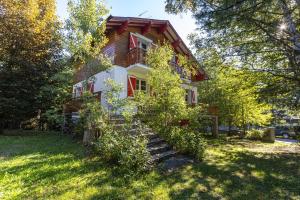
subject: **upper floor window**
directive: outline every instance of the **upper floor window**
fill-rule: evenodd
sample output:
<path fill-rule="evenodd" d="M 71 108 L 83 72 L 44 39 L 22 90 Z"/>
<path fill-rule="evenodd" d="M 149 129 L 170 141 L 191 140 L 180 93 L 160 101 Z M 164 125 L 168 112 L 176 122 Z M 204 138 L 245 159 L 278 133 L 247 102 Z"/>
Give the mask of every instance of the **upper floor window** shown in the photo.
<path fill-rule="evenodd" d="M 102 51 L 104 55 L 108 57 L 112 62 L 113 63 L 114 63 L 115 53 L 115 44 L 111 44 L 107 46 L 102 50 L 104 51 Z"/>
<path fill-rule="evenodd" d="M 138 48 L 140 48 L 146 51 L 149 47 L 151 44 L 152 43 L 147 42 L 142 39 L 138 39 Z"/>
<path fill-rule="evenodd" d="M 139 48 L 145 50 L 146 50 L 150 47 L 153 42 L 152 40 L 144 36 L 137 33 L 130 33 L 129 44 L 129 48 L 130 50 L 135 48 Z"/>

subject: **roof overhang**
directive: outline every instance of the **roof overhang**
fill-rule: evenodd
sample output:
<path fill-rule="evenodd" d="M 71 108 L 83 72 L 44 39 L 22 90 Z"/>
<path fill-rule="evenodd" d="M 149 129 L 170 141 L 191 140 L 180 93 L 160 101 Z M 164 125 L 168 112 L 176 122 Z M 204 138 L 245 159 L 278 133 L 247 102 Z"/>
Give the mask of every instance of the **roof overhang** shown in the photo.
<path fill-rule="evenodd" d="M 142 35 L 147 33 L 148 32 L 150 28 L 152 28 L 156 29 L 158 33 L 164 34 L 165 38 L 168 39 L 173 46 L 175 50 L 183 54 L 188 56 L 192 56 L 192 54 L 189 49 L 183 41 L 179 35 L 169 21 L 167 20 L 150 19 L 146 18 L 126 17 L 113 16 L 109 16 L 106 23 L 107 29 L 107 30 L 116 29 L 117 29 L 119 33 L 121 33 L 129 27 L 136 27 L 141 29 L 141 33 Z"/>
<path fill-rule="evenodd" d="M 140 34 L 143 35 L 145 34 L 151 29 L 149 28 L 156 29 L 159 34 L 163 34 L 165 38 L 169 41 L 175 50 L 179 53 L 195 60 L 198 64 L 199 71 L 207 76 L 205 72 L 200 66 L 197 60 L 184 42 L 174 28 L 171 23 L 167 20 L 163 20 L 144 18 L 132 17 L 128 17 L 112 16 L 112 15 L 107 18 L 106 22 L 106 26 L 107 30 L 116 30 L 120 34 L 125 31 L 128 27 L 133 27 L 140 28 L 141 31 Z"/>

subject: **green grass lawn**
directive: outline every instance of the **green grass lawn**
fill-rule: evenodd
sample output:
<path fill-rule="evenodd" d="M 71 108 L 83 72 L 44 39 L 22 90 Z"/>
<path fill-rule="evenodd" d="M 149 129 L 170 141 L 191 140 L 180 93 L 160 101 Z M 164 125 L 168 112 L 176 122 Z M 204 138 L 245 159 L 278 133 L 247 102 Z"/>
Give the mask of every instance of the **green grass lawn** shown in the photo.
<path fill-rule="evenodd" d="M 222 140 L 210 140 L 205 160 L 199 164 L 190 165 L 170 174 L 165 174 L 155 170 L 140 176 L 134 177 L 127 175 L 120 174 L 118 168 L 104 164 L 98 158 L 89 158 L 80 143 L 73 140 L 68 137 L 53 133 L 46 134 L 19 136 L 0 136 L 0 199 L 134 199 L 252 199 L 300 199 L 300 149 L 298 145 L 276 144 L 265 144 L 257 142 L 240 141 L 232 139 L 228 141 Z"/>

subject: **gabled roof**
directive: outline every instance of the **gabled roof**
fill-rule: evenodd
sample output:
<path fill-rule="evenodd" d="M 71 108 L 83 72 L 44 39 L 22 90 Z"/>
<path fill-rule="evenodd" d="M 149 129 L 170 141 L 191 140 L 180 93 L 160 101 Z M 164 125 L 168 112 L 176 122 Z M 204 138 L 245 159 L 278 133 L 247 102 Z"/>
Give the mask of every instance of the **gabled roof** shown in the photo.
<path fill-rule="evenodd" d="M 168 20 L 162 20 L 146 18 L 130 17 L 126 17 L 114 16 L 110 15 L 106 20 L 106 24 L 107 30 L 111 30 L 113 29 L 117 30 L 120 34 L 125 31 L 129 27 L 136 27 L 141 28 L 141 33 L 143 34 L 147 33 L 150 29 L 151 28 L 157 29 L 158 33 L 164 34 L 165 38 L 167 38 L 172 45 L 175 50 L 184 55 L 186 55 L 191 58 L 198 63 L 198 69 L 201 74 L 200 75 L 205 77 L 204 79 L 208 78 L 205 72 L 199 65 L 196 58 L 194 57 L 192 53 L 171 24 Z"/>
<path fill-rule="evenodd" d="M 119 29 L 119 31 L 125 30 L 128 27 L 137 27 L 141 28 L 142 33 L 148 29 L 149 29 L 149 27 L 157 29 L 158 33 L 162 33 L 171 43 L 176 50 L 181 53 L 192 57 L 192 53 L 183 41 L 172 25 L 168 20 L 162 20 L 145 18 L 129 17 L 109 16 L 107 20 L 107 24 L 106 25 L 108 30 L 111 29 Z"/>

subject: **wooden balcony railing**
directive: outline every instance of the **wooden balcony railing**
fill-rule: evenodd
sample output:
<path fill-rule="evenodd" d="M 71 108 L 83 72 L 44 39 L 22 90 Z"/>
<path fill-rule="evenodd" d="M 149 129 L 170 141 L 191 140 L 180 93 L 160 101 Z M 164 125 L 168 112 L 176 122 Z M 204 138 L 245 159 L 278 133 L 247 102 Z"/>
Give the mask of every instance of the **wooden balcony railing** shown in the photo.
<path fill-rule="evenodd" d="M 139 48 L 133 48 L 135 49 L 131 49 L 128 53 L 127 56 L 127 60 L 128 66 L 139 63 L 141 64 L 145 64 L 146 50 Z"/>
<path fill-rule="evenodd" d="M 128 66 L 139 63 L 142 64 L 146 64 L 145 61 L 146 53 L 147 51 L 143 49 L 139 48 L 134 48 L 129 51 L 127 55 L 127 60 Z M 174 71 L 178 73 L 182 79 L 186 79 L 191 80 L 191 75 L 184 70 L 184 69 L 175 62 L 174 61 L 170 61 L 170 64 L 174 70 Z"/>

